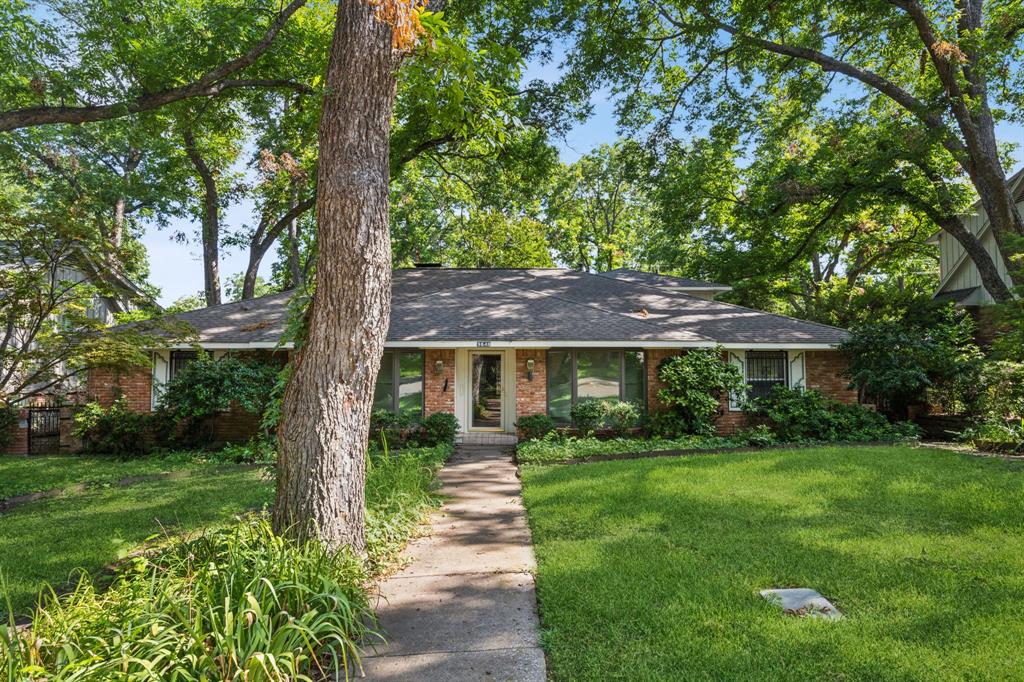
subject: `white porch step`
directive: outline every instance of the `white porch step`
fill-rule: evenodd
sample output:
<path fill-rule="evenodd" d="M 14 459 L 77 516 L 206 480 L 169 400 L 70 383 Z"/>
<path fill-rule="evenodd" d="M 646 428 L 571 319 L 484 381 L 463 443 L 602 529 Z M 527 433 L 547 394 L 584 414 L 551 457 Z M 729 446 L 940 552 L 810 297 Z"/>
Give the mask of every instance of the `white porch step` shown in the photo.
<path fill-rule="evenodd" d="M 462 445 L 515 445 L 518 441 L 516 434 L 512 433 L 482 432 L 469 432 L 456 435 L 456 443 Z"/>

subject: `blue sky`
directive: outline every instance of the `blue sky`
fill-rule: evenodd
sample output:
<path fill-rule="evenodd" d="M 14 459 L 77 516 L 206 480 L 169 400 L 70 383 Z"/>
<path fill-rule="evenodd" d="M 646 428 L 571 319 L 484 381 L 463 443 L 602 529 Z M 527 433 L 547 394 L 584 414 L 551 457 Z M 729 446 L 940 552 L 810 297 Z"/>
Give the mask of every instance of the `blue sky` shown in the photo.
<path fill-rule="evenodd" d="M 165 230 L 148 229 L 141 241 L 149 251 L 150 269 L 150 282 L 161 289 L 160 304 L 167 305 L 182 297 L 198 293 L 203 287 L 201 245 L 197 243 L 179 244 L 170 238 L 178 230 L 191 235 L 196 232 L 197 225 L 184 221 L 175 221 Z M 572 129 L 563 140 L 556 140 L 563 161 L 571 162 L 603 143 L 613 142 L 618 137 L 613 104 L 606 92 L 599 92 L 592 97 L 593 115 L 587 122 Z M 244 270 L 247 263 L 247 252 L 243 249 L 221 248 L 221 278 Z M 1000 141 L 1016 144 L 1018 148 L 1012 171 L 1019 167 L 1024 149 L 1024 127 L 1014 124 L 1002 124 L 999 129 Z M 245 202 L 233 206 L 221 217 L 225 232 L 252 220 L 252 204 Z M 530 65 L 524 74 L 524 81 L 539 78 L 550 81 L 558 76 L 558 68 L 556 64 Z M 268 278 L 275 255 L 272 249 L 261 264 L 261 275 Z"/>

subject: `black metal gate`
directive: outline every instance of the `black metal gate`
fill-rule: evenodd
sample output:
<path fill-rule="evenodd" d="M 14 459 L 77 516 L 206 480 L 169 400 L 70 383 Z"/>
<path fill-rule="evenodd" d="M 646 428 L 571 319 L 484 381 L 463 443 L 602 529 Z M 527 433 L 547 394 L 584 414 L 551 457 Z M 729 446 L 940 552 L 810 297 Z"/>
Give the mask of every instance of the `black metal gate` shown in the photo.
<path fill-rule="evenodd" d="M 29 454 L 50 454 L 59 452 L 60 446 L 60 408 L 30 408 L 28 412 L 29 427 L 28 432 L 28 446 Z"/>

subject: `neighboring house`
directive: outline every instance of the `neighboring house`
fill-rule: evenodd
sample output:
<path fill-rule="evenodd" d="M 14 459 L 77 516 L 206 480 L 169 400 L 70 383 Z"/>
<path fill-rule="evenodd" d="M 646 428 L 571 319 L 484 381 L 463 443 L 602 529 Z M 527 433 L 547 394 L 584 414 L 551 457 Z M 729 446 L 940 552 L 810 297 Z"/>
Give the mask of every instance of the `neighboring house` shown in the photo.
<path fill-rule="evenodd" d="M 693 348 L 722 346 L 728 360 L 741 368 L 756 394 L 764 394 L 776 385 L 817 389 L 837 400 L 855 403 L 857 396 L 841 375 L 847 362 L 834 347 L 847 338 L 846 330 L 714 301 L 729 286 L 628 270 L 591 274 L 561 269 L 450 269 L 433 267 L 395 270 L 390 325 L 374 399 L 375 407 L 418 416 L 441 411 L 457 415 L 465 438 L 514 439 L 517 418 L 542 412 L 567 423 L 572 403 L 589 398 L 614 398 L 633 401 L 646 410 L 658 410 L 657 365 L 664 359 Z M 213 354 L 246 353 L 279 354 L 290 292 L 178 314 L 175 318 L 190 323 L 198 333 L 200 347 Z M 184 347 L 155 353 L 152 370 L 129 377 L 91 376 L 90 393 L 108 402 L 114 389 L 127 396 L 134 409 L 147 410 L 155 404 L 161 385 L 196 355 L 196 349 Z M 725 401 L 718 429 L 725 433 L 745 424 L 742 411 Z"/>
<path fill-rule="evenodd" d="M 983 311 L 984 307 L 993 304 L 993 300 L 983 285 L 976 265 L 956 239 L 946 231 L 938 231 L 927 242 L 940 248 L 940 283 L 934 295 L 935 300 L 953 301 L 957 306 L 967 308 L 979 323 L 979 339 L 988 341 L 993 333 L 989 317 Z M 965 227 L 977 236 L 992 258 L 1001 277 L 1008 287 L 1013 287 L 991 229 L 991 223 L 978 202 L 972 206 L 972 212 L 963 216 Z M 1019 210 L 1024 211 L 1024 168 L 1008 180 Z"/>
<path fill-rule="evenodd" d="M 85 249 L 74 246 L 52 256 L 52 261 L 43 261 L 24 256 L 16 242 L 0 240 L 0 268 L 45 268 L 50 288 L 43 293 L 60 301 L 69 289 L 80 284 L 102 284 L 103 294 L 93 294 L 87 313 L 88 317 L 105 325 L 115 324 L 115 314 L 137 309 L 142 306 L 160 310 L 149 294 L 123 274 L 91 257 Z M 28 387 L 34 394 L 18 402 L 18 421 L 13 444 L 6 449 L 9 454 L 20 454 L 53 452 L 70 445 L 71 414 L 68 405 L 88 397 L 86 377 L 75 373 L 52 385 L 50 380 L 33 383 Z M 30 325 L 21 325 L 27 328 L 12 326 L 9 332 L 7 350 L 13 354 L 39 349 Z M 60 377 L 66 373 L 64 359 L 49 358 L 51 376 Z M 66 325 L 66 318 L 45 308 L 43 314 Z M 10 382 L 27 381 L 25 375 L 11 371 Z M 62 409 L 52 405 L 66 405 Z"/>

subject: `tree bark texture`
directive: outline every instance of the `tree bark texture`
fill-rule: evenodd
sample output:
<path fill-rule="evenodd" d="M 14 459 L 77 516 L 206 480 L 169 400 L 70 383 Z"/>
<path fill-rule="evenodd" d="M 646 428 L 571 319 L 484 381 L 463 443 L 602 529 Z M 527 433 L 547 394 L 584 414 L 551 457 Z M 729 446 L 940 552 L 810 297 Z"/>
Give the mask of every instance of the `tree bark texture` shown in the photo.
<path fill-rule="evenodd" d="M 183 133 L 185 144 L 185 150 L 197 172 L 203 186 L 203 211 L 201 224 L 204 270 L 204 292 L 207 305 L 212 306 L 221 304 L 221 293 L 219 269 L 219 194 L 215 177 L 196 147 L 194 135 L 190 130 Z"/>
<path fill-rule="evenodd" d="M 388 180 L 390 123 L 396 89 L 397 58 L 393 55 L 391 27 L 375 18 L 372 7 L 358 1 L 339 3 L 326 80 L 327 89 L 319 131 L 320 156 L 316 206 L 318 237 L 317 288 L 308 312 L 306 339 L 294 359 L 292 374 L 285 391 L 279 434 L 278 482 L 273 517 L 275 530 L 300 538 L 315 535 L 332 548 L 347 545 L 359 552 L 365 551 L 364 520 L 366 448 L 373 391 L 389 323 L 390 305 L 391 251 L 388 224 Z"/>

